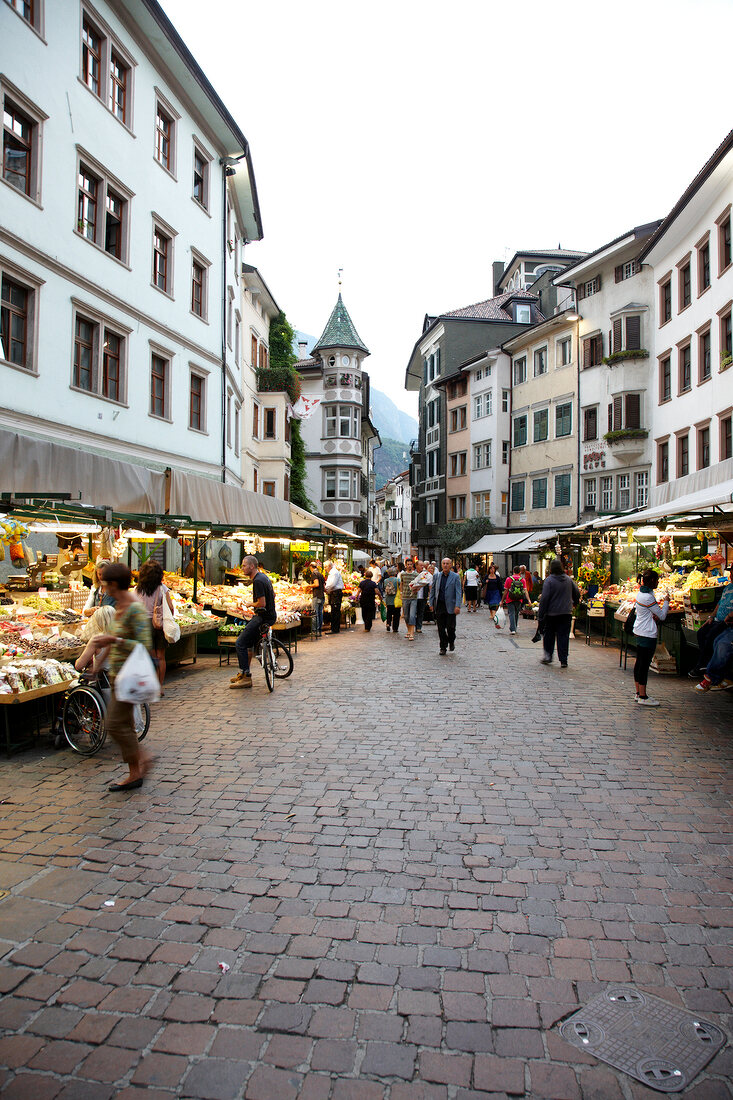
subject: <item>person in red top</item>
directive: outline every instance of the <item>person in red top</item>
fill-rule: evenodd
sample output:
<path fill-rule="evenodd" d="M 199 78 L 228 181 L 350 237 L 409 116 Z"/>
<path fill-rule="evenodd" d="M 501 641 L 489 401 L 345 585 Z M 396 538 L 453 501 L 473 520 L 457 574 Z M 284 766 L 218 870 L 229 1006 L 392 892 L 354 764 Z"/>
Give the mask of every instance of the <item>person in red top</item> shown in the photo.
<path fill-rule="evenodd" d="M 500 606 L 506 607 L 509 614 L 510 634 L 516 635 L 520 609 L 524 603 L 530 600 L 525 566 L 521 566 L 511 573 L 507 578 L 504 585 L 504 590 Z"/>

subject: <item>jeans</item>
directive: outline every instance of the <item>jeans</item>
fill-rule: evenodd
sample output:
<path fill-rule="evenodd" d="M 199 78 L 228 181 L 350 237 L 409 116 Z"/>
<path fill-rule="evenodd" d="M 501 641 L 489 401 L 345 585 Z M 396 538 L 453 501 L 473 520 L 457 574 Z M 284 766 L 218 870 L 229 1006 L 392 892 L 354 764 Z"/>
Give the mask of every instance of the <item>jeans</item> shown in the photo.
<path fill-rule="evenodd" d="M 418 601 L 414 599 L 403 600 L 402 609 L 403 618 L 406 624 L 414 626 L 416 622 L 417 606 Z"/>
<path fill-rule="evenodd" d="M 449 644 L 454 644 L 456 632 L 456 613 L 450 614 L 441 608 L 436 608 L 436 616 L 439 638 L 439 643 L 441 651 L 446 650 Z"/>
<path fill-rule="evenodd" d="M 239 663 L 240 670 L 245 673 L 249 672 L 249 659 L 248 650 L 255 647 L 259 639 L 262 626 L 262 620 L 258 615 L 254 615 L 250 620 L 242 631 L 237 637 L 235 647 Z"/>
<path fill-rule="evenodd" d="M 426 604 L 426 598 L 419 598 L 416 602 L 416 618 L 415 625 L 417 631 L 421 631 Z"/>
<path fill-rule="evenodd" d="M 639 636 L 635 636 L 637 646 L 636 655 L 636 659 L 634 667 L 634 681 L 641 686 L 646 687 L 648 679 L 649 668 L 656 649 L 657 644 L 655 640 L 651 640 L 653 644 L 647 645 L 639 644 Z"/>
<path fill-rule="evenodd" d="M 569 642 L 572 614 L 548 615 L 543 619 L 543 635 L 545 656 L 552 658 L 556 641 L 558 656 L 561 664 L 567 664 L 569 648 Z"/>
<path fill-rule="evenodd" d="M 705 669 L 713 654 L 715 643 L 720 634 L 724 632 L 727 628 L 726 623 L 713 620 L 713 622 L 706 623 L 701 627 L 697 633 L 697 639 L 699 647 L 699 655 L 696 667 L 699 671 Z"/>
<path fill-rule="evenodd" d="M 510 630 L 516 632 L 521 604 L 516 602 L 508 601 L 505 605 L 508 614 Z"/>
<path fill-rule="evenodd" d="M 712 658 L 707 663 L 706 676 L 714 684 L 718 684 L 725 676 L 727 668 L 733 657 L 733 627 L 728 627 L 718 635 L 714 645 Z"/>
<path fill-rule="evenodd" d="M 314 597 L 312 599 L 312 609 L 313 613 L 312 620 L 312 632 L 318 634 L 322 633 L 323 623 L 323 616 L 324 598 Z"/>
<path fill-rule="evenodd" d="M 401 613 L 401 609 L 402 608 L 387 604 L 387 611 L 386 626 L 389 631 L 390 627 L 394 632 L 398 632 Z"/>
<path fill-rule="evenodd" d="M 341 607 L 343 595 L 342 590 L 336 590 L 330 593 L 331 627 L 331 633 L 335 634 L 340 632 L 341 616 Z"/>

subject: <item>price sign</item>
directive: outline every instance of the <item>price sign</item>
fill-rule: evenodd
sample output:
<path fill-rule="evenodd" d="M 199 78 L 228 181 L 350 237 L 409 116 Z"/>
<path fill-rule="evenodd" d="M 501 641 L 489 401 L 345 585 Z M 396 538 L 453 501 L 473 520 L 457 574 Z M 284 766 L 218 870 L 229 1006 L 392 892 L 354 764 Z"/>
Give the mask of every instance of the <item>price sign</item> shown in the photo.
<path fill-rule="evenodd" d="M 291 542 L 290 547 L 291 551 L 296 552 L 302 552 L 310 550 L 310 542 L 300 541 L 298 542 Z"/>
<path fill-rule="evenodd" d="M 47 598 L 48 596 L 48 589 L 45 587 L 40 587 L 38 591 L 38 593 L 39 597 L 43 598 Z"/>

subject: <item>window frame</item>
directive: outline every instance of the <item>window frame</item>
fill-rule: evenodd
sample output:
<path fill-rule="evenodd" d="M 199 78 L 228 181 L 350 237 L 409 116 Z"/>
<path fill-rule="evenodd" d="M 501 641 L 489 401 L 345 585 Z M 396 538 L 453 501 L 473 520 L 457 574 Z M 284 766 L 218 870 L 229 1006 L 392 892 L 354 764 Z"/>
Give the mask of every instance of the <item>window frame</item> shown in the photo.
<path fill-rule="evenodd" d="M 707 422 L 695 425 L 696 433 L 696 470 L 700 470 L 709 468 L 711 464 L 712 449 L 711 448 L 711 440 L 710 419 Z"/>
<path fill-rule="evenodd" d="M 38 107 L 11 82 L 4 76 L 0 75 L 0 103 L 3 113 L 3 133 L 2 170 L 0 177 L 6 186 L 38 207 L 42 206 L 42 169 L 43 127 L 49 116 Z M 23 190 L 6 178 L 5 169 L 5 136 L 6 132 L 4 120 L 6 99 L 10 100 L 11 104 L 30 126 L 31 130 L 29 144 L 29 165 L 26 173 L 28 190 Z"/>
<path fill-rule="evenodd" d="M 131 270 L 129 261 L 131 230 L 131 209 L 134 192 L 124 184 L 81 146 L 76 144 L 76 211 L 74 233 L 80 238 L 127 269 Z M 94 198 L 95 208 L 94 236 L 90 236 L 80 228 L 87 220 L 79 215 L 82 209 L 80 201 L 81 188 L 80 179 L 84 173 L 97 183 L 97 193 Z M 120 221 L 120 256 L 107 249 L 105 244 L 107 228 L 108 211 L 108 199 L 110 192 L 123 203 Z"/>
<path fill-rule="evenodd" d="M 25 364 L 19 364 L 4 356 L 0 356 L 0 364 L 34 377 L 39 376 L 38 360 L 39 314 L 40 292 L 45 280 L 29 274 L 0 255 L 0 288 L 4 279 L 19 286 L 30 296 L 27 301 L 24 327 L 25 349 Z M 0 297 L 0 309 L 8 307 L 2 307 L 2 300 Z"/>
<path fill-rule="evenodd" d="M 594 512 L 597 510 L 598 490 L 597 479 L 594 477 L 583 478 L 583 493 L 584 511 L 589 512 Z"/>
<path fill-rule="evenodd" d="M 528 441 L 528 414 L 525 412 L 517 414 L 513 417 L 512 426 L 512 436 L 511 445 L 513 449 L 527 445 Z M 521 442 L 517 442 L 517 425 L 523 421 L 524 423 L 524 438 Z"/>
<path fill-rule="evenodd" d="M 207 404 L 208 376 L 209 372 L 195 364 L 189 363 L 189 406 L 188 429 L 203 435 L 208 435 L 207 424 L 207 417 L 208 411 Z M 198 426 L 193 423 L 193 384 L 194 378 L 201 383 L 199 397 Z"/>
<path fill-rule="evenodd" d="M 104 401 L 119 407 L 129 407 L 128 398 L 129 374 L 129 348 L 132 329 L 116 320 L 109 317 L 80 299 L 72 298 L 71 335 L 71 368 L 69 388 L 75 392 Z M 91 384 L 89 388 L 79 385 L 76 380 L 77 327 L 80 319 L 93 327 L 92 342 Z M 119 357 L 119 373 L 118 384 L 119 396 L 115 398 L 104 392 L 104 338 L 107 331 L 121 340 L 121 353 Z"/>
<path fill-rule="evenodd" d="M 689 450 L 689 428 L 676 435 L 676 475 L 677 479 L 688 475 L 690 471 Z"/>
<path fill-rule="evenodd" d="M 697 332 L 697 353 L 698 377 L 697 381 L 698 387 L 712 380 L 712 338 L 711 323 L 709 322 Z"/>
<path fill-rule="evenodd" d="M 598 440 L 599 436 L 599 407 L 597 404 L 592 406 L 583 407 L 583 442 L 589 442 Z M 593 435 L 589 434 L 589 422 L 591 419 L 591 413 L 593 422 Z"/>
<path fill-rule="evenodd" d="M 482 518 L 490 516 L 491 502 L 491 489 L 472 493 L 472 514 L 474 518 Z"/>
<path fill-rule="evenodd" d="M 572 473 L 569 471 L 564 471 L 554 474 L 553 483 L 553 499 L 555 508 L 563 508 L 571 506 L 572 498 Z M 559 498 L 562 493 L 562 499 Z M 567 500 L 564 499 L 567 494 Z"/>
<path fill-rule="evenodd" d="M 672 293 L 672 277 L 671 272 L 658 281 L 659 294 L 659 302 L 658 311 L 660 328 L 671 321 L 673 316 Z"/>
<path fill-rule="evenodd" d="M 689 253 L 677 264 L 678 280 L 677 294 L 678 296 L 678 306 L 677 313 L 679 314 L 687 309 L 692 303 L 692 268 L 691 253 Z"/>
<path fill-rule="evenodd" d="M 719 343 L 719 362 L 722 363 L 723 358 L 733 354 L 733 304 L 730 301 L 717 312 L 718 319 Z"/>
<path fill-rule="evenodd" d="M 212 264 L 205 256 L 192 246 L 191 251 L 191 304 L 190 312 L 204 323 L 208 323 L 209 311 L 209 270 Z M 194 296 L 196 267 L 202 271 L 201 294 L 201 311 L 199 312 L 194 308 L 195 300 Z"/>
<path fill-rule="evenodd" d="M 716 219 L 718 254 L 718 278 L 728 271 L 733 261 L 733 245 L 731 241 L 731 230 L 732 207 L 730 203 L 726 208 Z"/>
<path fill-rule="evenodd" d="M 606 515 L 614 510 L 614 488 L 612 475 L 602 475 L 599 479 L 599 485 L 598 487 L 601 505 L 601 512 Z"/>
<path fill-rule="evenodd" d="M 556 344 L 556 368 L 558 369 L 572 364 L 572 336 L 568 335 L 557 339 Z M 565 357 L 567 350 L 567 358 Z"/>
<path fill-rule="evenodd" d="M 650 478 L 648 469 L 641 471 L 636 471 L 634 475 L 634 482 L 633 491 L 635 504 L 634 505 L 635 509 L 639 510 L 647 507 L 648 501 L 649 486 Z"/>
<path fill-rule="evenodd" d="M 81 4 L 81 17 L 79 27 L 79 81 L 113 118 L 129 132 L 133 134 L 134 86 L 137 61 L 92 5 L 85 1 Z M 84 27 L 85 21 L 99 38 L 99 77 L 97 90 L 92 87 L 86 77 Z M 125 106 L 122 118 L 112 105 L 116 102 L 112 95 L 115 82 L 112 69 L 114 55 L 126 71 L 125 90 Z"/>
<path fill-rule="evenodd" d="M 549 405 L 539 409 L 533 410 L 533 426 L 532 443 L 544 442 L 549 439 Z M 538 424 L 541 424 L 541 418 L 544 413 L 544 417 L 545 435 L 538 434 Z"/>
<path fill-rule="evenodd" d="M 533 378 L 540 377 L 548 373 L 548 356 L 547 354 L 548 348 L 546 344 L 539 348 L 533 350 Z"/>
<path fill-rule="evenodd" d="M 730 408 L 721 413 L 717 414 L 719 422 L 719 461 L 724 461 L 733 457 L 733 412 Z"/>
<path fill-rule="evenodd" d="M 525 354 L 512 360 L 512 382 L 514 386 L 524 384 L 527 380 L 527 356 Z M 522 375 L 518 378 L 518 373 Z"/>
<path fill-rule="evenodd" d="M 677 346 L 678 370 L 678 397 L 691 391 L 692 387 L 692 361 L 691 338 L 687 338 Z M 684 384 L 685 379 L 688 379 L 687 384 Z"/>
<path fill-rule="evenodd" d="M 531 483 L 532 497 L 532 510 L 543 510 L 547 509 L 547 486 L 548 478 L 546 476 L 533 479 Z M 542 503 L 538 503 L 539 491 L 540 486 L 543 488 L 543 496 Z"/>
<path fill-rule="evenodd" d="M 172 405 L 171 396 L 173 373 L 173 363 L 174 357 L 171 351 L 149 341 L 150 356 L 149 367 L 149 403 L 148 416 L 154 419 L 172 423 L 171 411 Z M 153 370 L 156 360 L 163 364 L 165 369 L 162 377 L 164 381 L 163 404 L 163 413 L 154 412 L 154 396 L 153 381 L 154 377 L 160 377 L 160 375 L 155 376 Z"/>
<path fill-rule="evenodd" d="M 657 473 L 656 484 L 665 484 L 669 483 L 670 467 L 669 442 L 669 437 L 657 441 L 656 470 Z"/>
<path fill-rule="evenodd" d="M 263 406 L 263 433 L 262 437 L 263 441 L 277 441 L 278 437 L 278 419 L 276 406 Z M 272 430 L 268 430 L 268 421 L 272 420 Z"/>
<path fill-rule="evenodd" d="M 510 499 L 509 504 L 511 512 L 518 512 L 520 513 L 525 511 L 526 497 L 526 484 L 525 480 L 511 481 L 510 494 Z M 521 494 L 519 491 L 521 488 Z M 519 502 L 521 497 L 521 503 Z M 515 499 L 517 502 L 515 505 Z"/>
<path fill-rule="evenodd" d="M 603 357 L 603 334 L 599 330 L 588 334 L 584 334 L 582 338 L 582 365 L 584 370 L 589 369 L 593 367 L 602 365 Z"/>
<path fill-rule="evenodd" d="M 663 404 L 672 400 L 671 369 L 672 356 L 670 350 L 668 350 L 658 357 L 659 398 L 658 403 Z"/>
<path fill-rule="evenodd" d="M 152 219 L 151 248 L 151 285 L 160 293 L 172 300 L 174 299 L 174 277 L 175 239 L 178 233 L 169 224 L 153 212 Z M 156 277 L 156 235 L 168 240 L 169 250 L 166 254 L 166 284 L 164 288 L 158 285 Z"/>
<path fill-rule="evenodd" d="M 711 286 L 712 276 L 710 235 L 708 231 L 701 240 L 696 245 L 697 269 L 697 298 L 701 297 Z"/>
<path fill-rule="evenodd" d="M 160 168 L 173 179 L 177 181 L 178 133 L 178 127 L 181 117 L 161 90 L 156 86 L 154 90 L 153 133 L 153 158 Z M 159 135 L 158 118 L 159 112 L 166 117 L 170 125 L 170 133 L 169 140 L 170 148 L 167 165 L 158 155 L 159 149 L 158 133 Z"/>
<path fill-rule="evenodd" d="M 23 2 L 23 0 L 6 0 L 7 6 L 20 18 L 23 23 L 44 41 L 44 0 L 26 0 L 29 4 L 31 11 L 31 15 L 30 19 L 21 12 L 16 5 L 19 2 Z"/>
<path fill-rule="evenodd" d="M 193 140 L 192 173 L 192 192 L 191 197 L 198 207 L 210 215 L 210 189 L 211 167 L 214 158 L 208 151 L 203 143 L 194 135 Z M 203 183 L 203 200 L 196 197 L 196 163 L 197 153 L 204 164 Z"/>
<path fill-rule="evenodd" d="M 555 415 L 555 428 L 554 439 L 569 438 L 573 433 L 573 401 L 567 401 L 559 402 L 554 405 Z M 570 410 L 568 418 L 569 426 L 567 432 L 559 432 L 558 427 L 559 421 L 565 419 L 565 414 L 560 411 L 566 409 Z"/>
<path fill-rule="evenodd" d="M 617 505 L 618 511 L 622 512 L 631 509 L 632 489 L 631 476 L 629 472 L 623 472 L 616 475 L 616 483 Z M 625 504 L 622 502 L 624 493 L 628 493 L 628 498 Z"/>

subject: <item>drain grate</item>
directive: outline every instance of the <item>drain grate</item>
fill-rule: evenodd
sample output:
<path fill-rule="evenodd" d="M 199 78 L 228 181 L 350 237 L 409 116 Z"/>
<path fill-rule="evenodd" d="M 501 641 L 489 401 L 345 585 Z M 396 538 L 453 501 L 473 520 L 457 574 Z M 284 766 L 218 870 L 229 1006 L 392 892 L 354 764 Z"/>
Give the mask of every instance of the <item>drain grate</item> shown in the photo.
<path fill-rule="evenodd" d="M 678 1092 L 687 1087 L 706 1064 L 725 1044 L 726 1038 L 722 1030 L 699 1016 L 628 986 L 613 986 L 593 999 L 560 1026 L 561 1035 L 567 1041 L 635 1078 L 653 1089 L 664 1092 Z"/>

